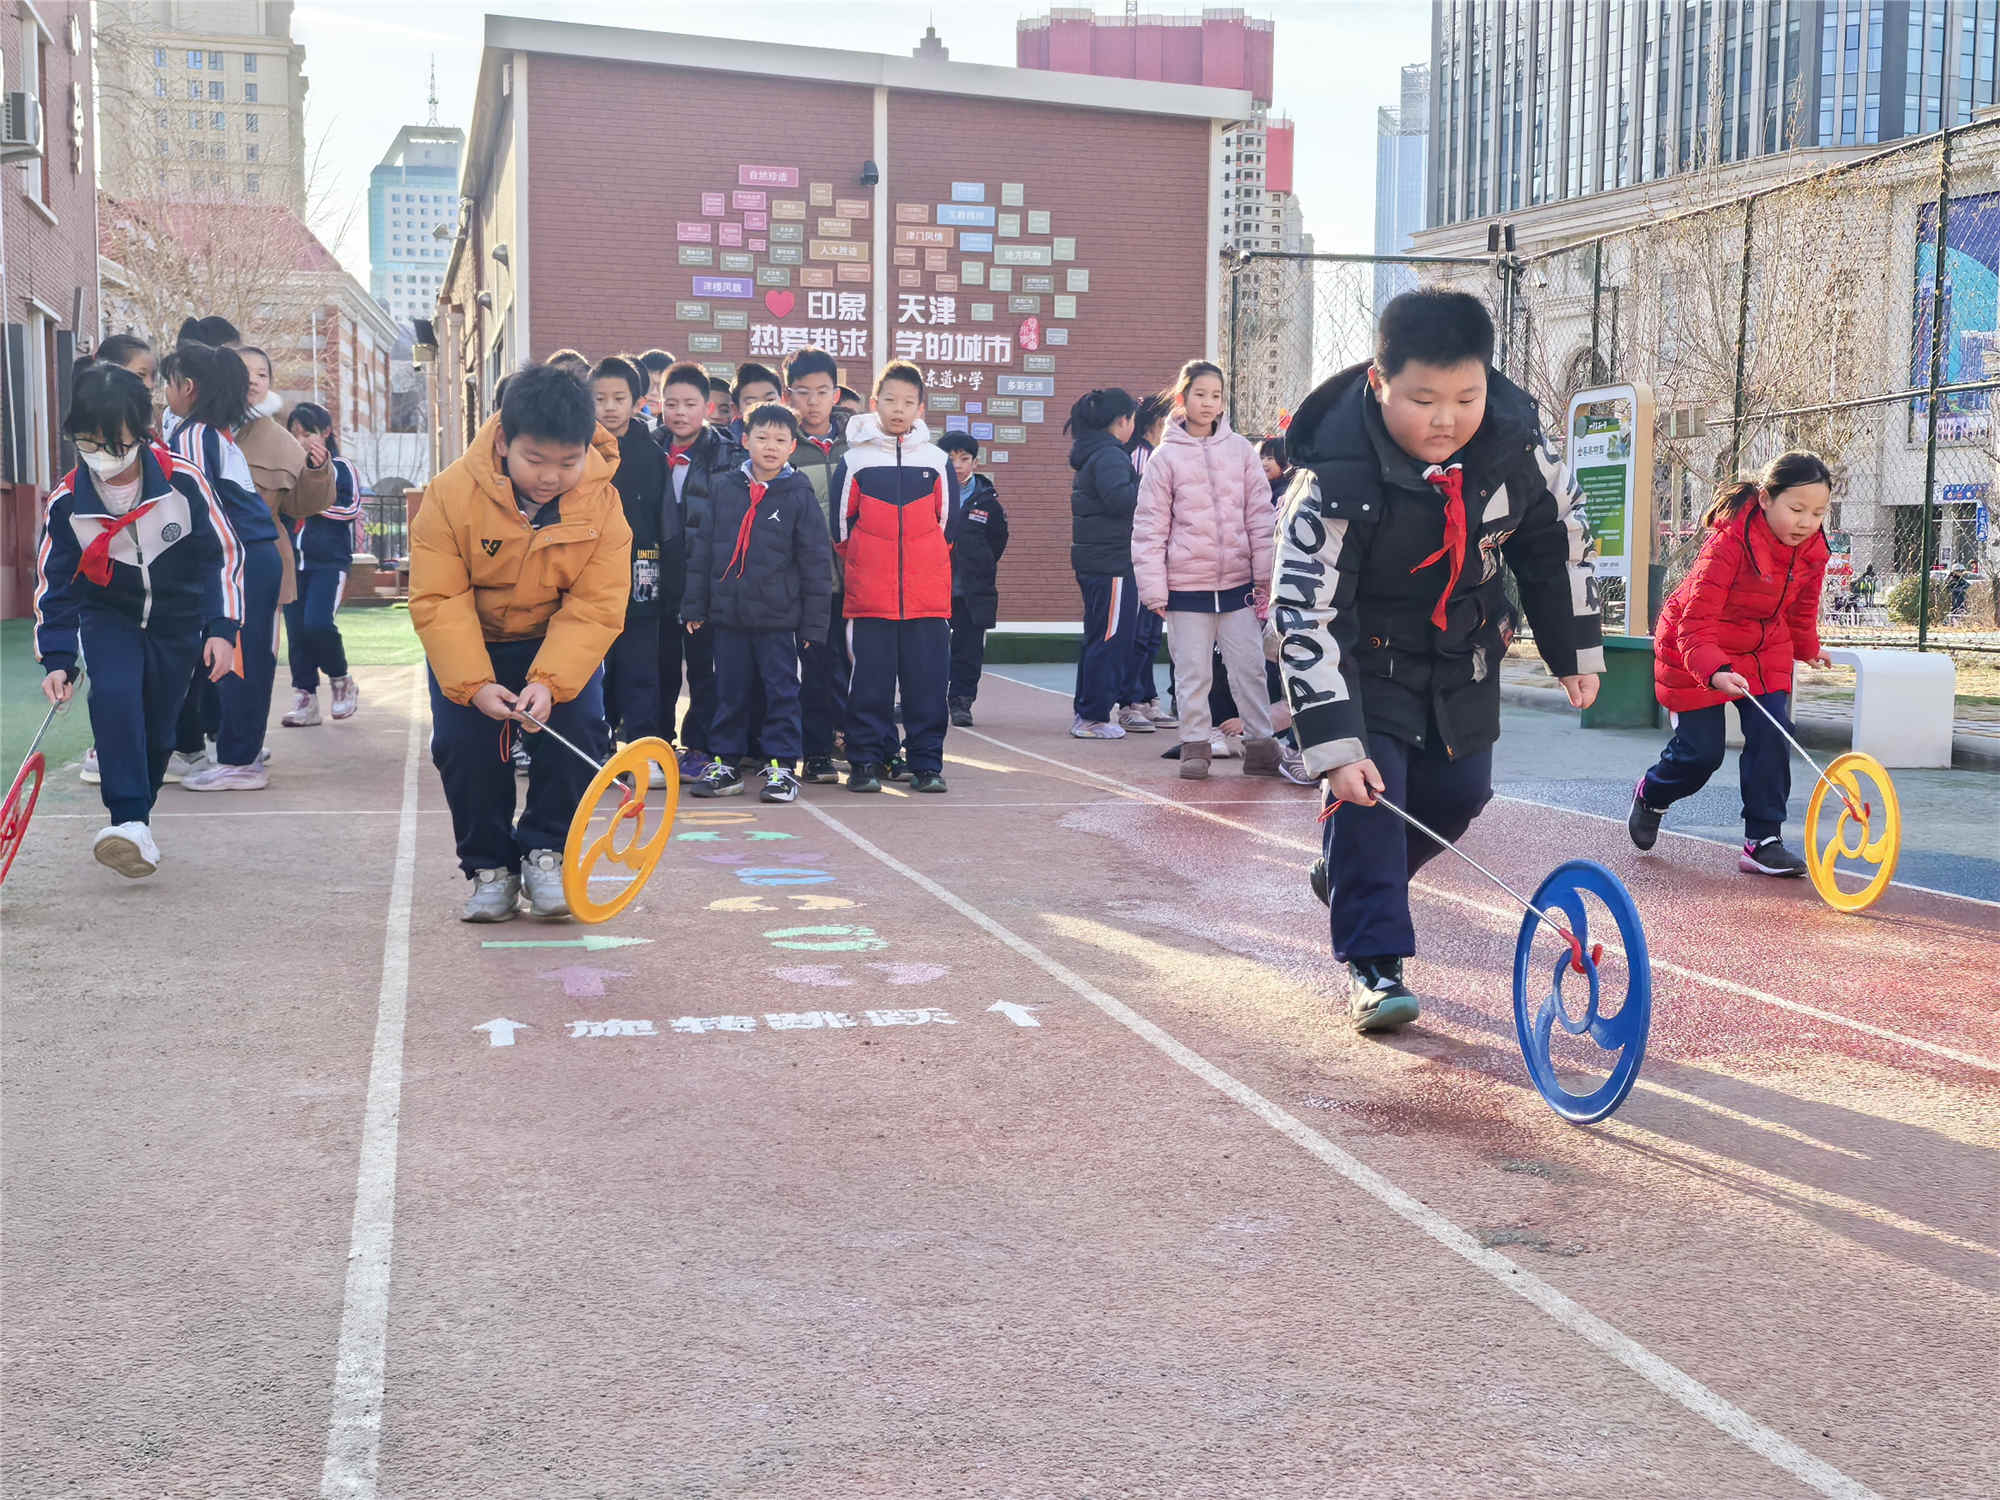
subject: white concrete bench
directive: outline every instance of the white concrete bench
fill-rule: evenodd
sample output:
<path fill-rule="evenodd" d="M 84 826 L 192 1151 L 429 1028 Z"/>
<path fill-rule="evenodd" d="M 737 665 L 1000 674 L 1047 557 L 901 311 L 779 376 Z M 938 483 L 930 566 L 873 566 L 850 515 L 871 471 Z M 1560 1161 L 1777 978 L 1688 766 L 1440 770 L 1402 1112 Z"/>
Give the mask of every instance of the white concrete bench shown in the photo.
<path fill-rule="evenodd" d="M 1947 653 L 1835 647 L 1824 652 L 1833 663 L 1854 667 L 1856 675 L 1852 747 L 1875 757 L 1887 768 L 1949 768 L 1952 756 L 1955 703 L 1955 667 Z"/>

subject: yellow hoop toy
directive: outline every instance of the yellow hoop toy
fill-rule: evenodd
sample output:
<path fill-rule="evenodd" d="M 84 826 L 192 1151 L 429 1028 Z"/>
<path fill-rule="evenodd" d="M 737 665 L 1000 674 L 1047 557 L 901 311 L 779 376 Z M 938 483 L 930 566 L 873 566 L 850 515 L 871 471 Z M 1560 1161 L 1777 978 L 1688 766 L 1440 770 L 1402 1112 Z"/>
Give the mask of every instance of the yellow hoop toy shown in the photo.
<path fill-rule="evenodd" d="M 571 915 L 588 925 L 606 922 L 635 900 L 669 845 L 680 796 L 679 767 L 672 747 L 656 736 L 633 741 L 603 764 L 580 800 L 567 836 L 563 864 L 563 887 Z M 631 870 L 633 878 L 605 902 L 594 901 L 590 893 L 591 869 L 602 859 Z M 666 798 L 656 827 L 648 835 L 646 795 L 617 780 L 628 773 L 640 789 L 650 784 L 652 767 L 662 768 Z M 602 797 L 615 787 L 621 798 L 607 828 L 593 840 L 590 829 Z"/>
<path fill-rule="evenodd" d="M 1808 874 L 1816 890 L 1831 908 L 1848 913 L 1861 911 L 1874 903 L 1891 884 L 1900 851 L 1900 809 L 1892 781 L 1882 763 L 1866 753 L 1850 751 L 1835 757 L 1813 790 L 1807 807 L 1804 838 Z M 1846 858 L 1873 867 L 1865 885 L 1845 890 L 1837 881 L 1840 860 Z M 1821 837 L 1820 814 L 1831 790 L 1841 809 L 1828 836 Z M 1850 842 L 1850 824 L 1857 831 Z"/>

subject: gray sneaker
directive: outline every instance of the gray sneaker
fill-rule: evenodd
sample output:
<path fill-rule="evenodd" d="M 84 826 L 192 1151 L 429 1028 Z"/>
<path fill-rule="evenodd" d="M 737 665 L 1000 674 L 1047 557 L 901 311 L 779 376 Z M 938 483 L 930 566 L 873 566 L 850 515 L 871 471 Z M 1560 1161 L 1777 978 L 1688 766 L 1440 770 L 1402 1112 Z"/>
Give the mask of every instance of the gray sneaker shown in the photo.
<path fill-rule="evenodd" d="M 562 855 L 558 850 L 541 849 L 531 851 L 521 866 L 521 883 L 528 898 L 530 914 L 542 918 L 568 917 L 570 913 L 563 888 Z"/>
<path fill-rule="evenodd" d="M 497 923 L 513 920 L 519 914 L 520 878 L 514 871 L 506 869 L 483 869 L 476 872 L 473 892 L 461 912 L 461 921 L 477 923 Z"/>

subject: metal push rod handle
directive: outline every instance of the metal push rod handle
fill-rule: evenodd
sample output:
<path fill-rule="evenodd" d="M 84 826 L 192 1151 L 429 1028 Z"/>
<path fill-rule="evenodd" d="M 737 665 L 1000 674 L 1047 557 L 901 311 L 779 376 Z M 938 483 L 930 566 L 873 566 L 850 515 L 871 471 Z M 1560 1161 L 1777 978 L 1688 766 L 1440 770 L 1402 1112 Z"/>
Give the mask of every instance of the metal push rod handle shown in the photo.
<path fill-rule="evenodd" d="M 1850 813 L 1859 821 L 1866 823 L 1866 810 L 1857 808 L 1853 799 L 1846 790 L 1831 780 L 1826 773 L 1778 718 L 1754 695 L 1746 695 L 1735 700 L 1739 703 L 1746 701 L 1753 703 L 1786 741 L 1815 772 L 1819 781 L 1824 782 L 1840 797 Z"/>
<path fill-rule="evenodd" d="M 68 706 L 74 698 L 75 688 L 80 685 L 84 675 L 80 671 L 72 683 L 72 697 L 52 703 L 29 747 L 24 757 L 24 763 L 33 757 L 57 714 Z"/>
<path fill-rule="evenodd" d="M 516 708 L 513 712 L 517 718 L 535 727 L 538 731 L 547 733 L 601 774 L 605 769 L 605 764 L 588 754 L 548 724 L 543 722 L 524 710 Z"/>

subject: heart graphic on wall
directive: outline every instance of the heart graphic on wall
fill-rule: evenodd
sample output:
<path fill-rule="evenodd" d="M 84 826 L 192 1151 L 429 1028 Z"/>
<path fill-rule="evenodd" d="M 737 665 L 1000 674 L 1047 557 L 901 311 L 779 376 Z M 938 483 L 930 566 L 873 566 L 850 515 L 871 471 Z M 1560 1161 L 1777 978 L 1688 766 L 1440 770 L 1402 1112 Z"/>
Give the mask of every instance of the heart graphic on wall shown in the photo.
<path fill-rule="evenodd" d="M 765 293 L 764 300 L 766 307 L 774 317 L 782 319 L 791 313 L 795 305 L 795 294 L 789 290 L 773 290 Z"/>

